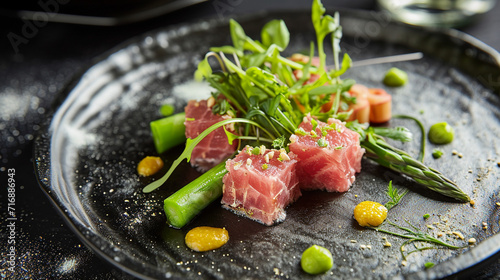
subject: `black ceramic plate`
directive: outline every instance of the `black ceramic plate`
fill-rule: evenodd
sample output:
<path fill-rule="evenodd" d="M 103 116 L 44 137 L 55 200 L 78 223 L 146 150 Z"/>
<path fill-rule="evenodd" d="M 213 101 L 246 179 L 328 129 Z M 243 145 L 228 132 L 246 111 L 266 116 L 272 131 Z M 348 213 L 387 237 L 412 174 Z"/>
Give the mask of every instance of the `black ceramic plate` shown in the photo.
<path fill-rule="evenodd" d="M 92 67 L 61 96 L 66 97 L 36 141 L 35 156 L 37 175 L 43 188 L 81 239 L 108 261 L 138 277 L 149 278 L 174 278 L 295 279 L 310 278 L 300 268 L 300 253 L 313 244 L 324 246 L 334 254 L 334 268 L 329 272 L 314 279 L 347 278 L 413 278 L 434 279 L 460 272 L 496 253 L 500 249 L 499 220 L 499 167 L 500 103 L 498 95 L 500 76 L 499 55 L 479 42 L 460 33 L 431 31 L 392 23 L 380 14 L 342 12 L 341 16 L 344 35 L 342 46 L 354 60 L 420 51 L 425 55 L 422 60 L 352 68 L 345 76 L 371 87 L 380 87 L 383 73 L 394 65 L 409 73 L 410 81 L 405 87 L 387 89 L 393 96 L 394 112 L 413 115 L 421 119 L 426 127 L 438 121 L 447 121 L 455 128 L 456 138 L 451 144 L 440 147 L 445 155 L 436 161 L 429 154 L 435 146 L 428 144 L 425 162 L 453 179 L 475 202 L 474 206 L 459 203 L 425 190 L 411 181 L 366 160 L 351 190 L 345 193 L 305 192 L 302 198 L 287 209 L 287 218 L 283 223 L 268 227 L 237 216 L 214 203 L 181 231 L 166 226 L 162 205 L 163 199 L 200 174 L 186 164 L 182 165 L 171 180 L 156 192 L 145 194 L 140 190 L 152 179 L 139 178 L 135 166 L 144 156 L 155 154 L 149 128 L 150 121 L 160 118 L 159 107 L 165 103 L 174 104 L 179 112 L 195 89 L 187 87 L 197 64 L 211 46 L 229 44 L 228 23 L 219 21 L 206 21 L 153 32 L 132 40 L 104 57 Z M 399 190 L 411 190 L 399 206 L 390 211 L 388 219 L 404 225 L 406 220 L 425 231 L 435 234 L 442 232 L 453 244 L 466 245 L 469 238 L 476 238 L 478 244 L 458 250 L 427 250 L 411 254 L 403 266 L 399 246 L 404 240 L 359 227 L 351 216 L 355 205 L 364 200 L 386 202 L 385 190 L 390 179 Z M 284 19 L 293 35 L 288 53 L 306 50 L 314 35 L 307 12 L 269 14 L 240 19 L 248 35 L 256 37 L 264 23 L 275 18 Z M 218 250 L 201 253 L 192 252 L 184 244 L 184 235 L 189 229 L 201 225 L 225 227 L 230 233 L 230 242 Z M 408 121 L 394 120 L 389 125 L 405 125 L 415 132 L 416 140 L 420 137 L 417 127 Z M 416 142 L 408 144 L 395 143 L 416 156 L 419 146 Z M 174 150 L 162 155 L 168 166 L 180 151 Z M 463 233 L 465 240 L 456 239 L 447 232 Z M 436 267 L 424 269 L 425 262 L 434 262 Z M 393 247 L 384 247 L 385 236 Z M 422 219 L 423 214 L 431 214 L 428 220 Z M 454 149 L 463 156 L 452 155 Z"/>

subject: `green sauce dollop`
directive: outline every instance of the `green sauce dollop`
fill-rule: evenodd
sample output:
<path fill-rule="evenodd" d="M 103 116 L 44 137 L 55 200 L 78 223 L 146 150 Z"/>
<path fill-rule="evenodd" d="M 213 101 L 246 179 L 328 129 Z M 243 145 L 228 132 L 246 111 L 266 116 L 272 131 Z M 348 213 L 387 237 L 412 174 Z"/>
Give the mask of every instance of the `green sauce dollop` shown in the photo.
<path fill-rule="evenodd" d="M 404 71 L 398 68 L 393 67 L 387 71 L 383 80 L 383 83 L 388 86 L 395 87 L 402 86 L 407 83 L 408 79 L 408 74 Z"/>
<path fill-rule="evenodd" d="M 432 152 L 432 154 L 433 158 L 437 159 L 441 157 L 443 155 L 443 151 L 442 151 L 438 149 L 434 149 Z"/>
<path fill-rule="evenodd" d="M 304 251 L 301 258 L 301 266 L 304 271 L 310 274 L 317 274 L 324 273 L 331 269 L 333 265 L 333 258 L 331 252 L 327 249 L 323 247 L 317 245 L 313 245 Z"/>
<path fill-rule="evenodd" d="M 452 127 L 446 122 L 442 122 L 432 125 L 428 133 L 429 140 L 433 143 L 436 144 L 447 144 L 452 142 L 454 138 L 454 131 Z"/>

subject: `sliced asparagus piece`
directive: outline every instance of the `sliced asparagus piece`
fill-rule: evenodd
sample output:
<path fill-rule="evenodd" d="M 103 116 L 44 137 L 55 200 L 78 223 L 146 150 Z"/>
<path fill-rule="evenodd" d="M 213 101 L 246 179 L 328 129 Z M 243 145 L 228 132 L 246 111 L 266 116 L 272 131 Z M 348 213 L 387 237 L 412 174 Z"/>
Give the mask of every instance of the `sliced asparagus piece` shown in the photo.
<path fill-rule="evenodd" d="M 180 228 L 186 224 L 213 201 L 222 195 L 222 178 L 227 172 L 225 168 L 225 161 L 222 162 L 205 173 L 164 200 L 164 209 L 167 218 L 167 222 L 173 227 Z"/>

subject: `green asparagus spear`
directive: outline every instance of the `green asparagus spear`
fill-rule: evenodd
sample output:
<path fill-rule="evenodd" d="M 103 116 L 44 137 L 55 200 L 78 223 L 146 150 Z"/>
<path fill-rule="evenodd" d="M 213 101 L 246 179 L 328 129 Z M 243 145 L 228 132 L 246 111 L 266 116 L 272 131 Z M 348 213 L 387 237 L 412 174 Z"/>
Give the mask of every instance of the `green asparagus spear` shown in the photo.
<path fill-rule="evenodd" d="M 167 222 L 173 227 L 180 228 L 186 224 L 207 206 L 216 199 L 222 195 L 222 178 L 227 172 L 225 168 L 225 160 L 223 162 L 214 167 L 164 200 L 164 209 L 167 218 Z"/>
<path fill-rule="evenodd" d="M 427 187 L 428 188 L 441 194 L 458 200 L 462 202 L 466 202 L 470 201 L 469 196 L 462 191 L 455 183 L 436 170 L 427 166 L 415 159 L 405 152 L 390 145 L 380 137 L 376 137 L 373 133 L 367 133 L 365 139 L 361 141 L 361 146 L 367 150 L 367 157 L 368 157 L 381 165 L 395 171 L 410 177 L 418 183 Z"/>
<path fill-rule="evenodd" d="M 183 143 L 186 141 L 184 119 L 185 121 L 185 113 L 180 113 L 173 115 L 157 120 L 151 122 L 150 125 L 156 149 L 158 153 L 162 153 L 173 147 L 174 147 Z"/>

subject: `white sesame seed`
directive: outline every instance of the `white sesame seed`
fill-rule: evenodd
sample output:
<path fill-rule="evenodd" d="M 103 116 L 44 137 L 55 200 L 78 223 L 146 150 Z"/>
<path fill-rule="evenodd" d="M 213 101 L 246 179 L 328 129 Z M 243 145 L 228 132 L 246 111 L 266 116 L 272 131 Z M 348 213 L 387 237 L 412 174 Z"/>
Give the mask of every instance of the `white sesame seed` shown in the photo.
<path fill-rule="evenodd" d="M 241 167 L 242 163 L 241 162 L 237 162 L 235 163 L 234 164 L 234 170 L 237 170 Z"/>
<path fill-rule="evenodd" d="M 215 103 L 215 98 L 212 96 L 210 96 L 207 100 L 207 105 L 208 107 L 212 107 Z"/>
<path fill-rule="evenodd" d="M 235 124 L 233 123 L 228 124 L 226 125 L 226 129 L 229 131 L 235 131 Z"/>
<path fill-rule="evenodd" d="M 464 240 L 464 238 L 463 234 L 457 231 L 453 231 L 455 232 L 451 232 L 456 236 L 457 236 L 457 238 Z"/>
<path fill-rule="evenodd" d="M 271 159 L 274 157 L 274 151 L 270 151 L 267 155 L 268 155 L 270 160 Z"/>
<path fill-rule="evenodd" d="M 289 156 L 285 153 L 287 152 L 281 151 L 280 154 L 280 158 L 284 161 L 290 160 Z"/>

